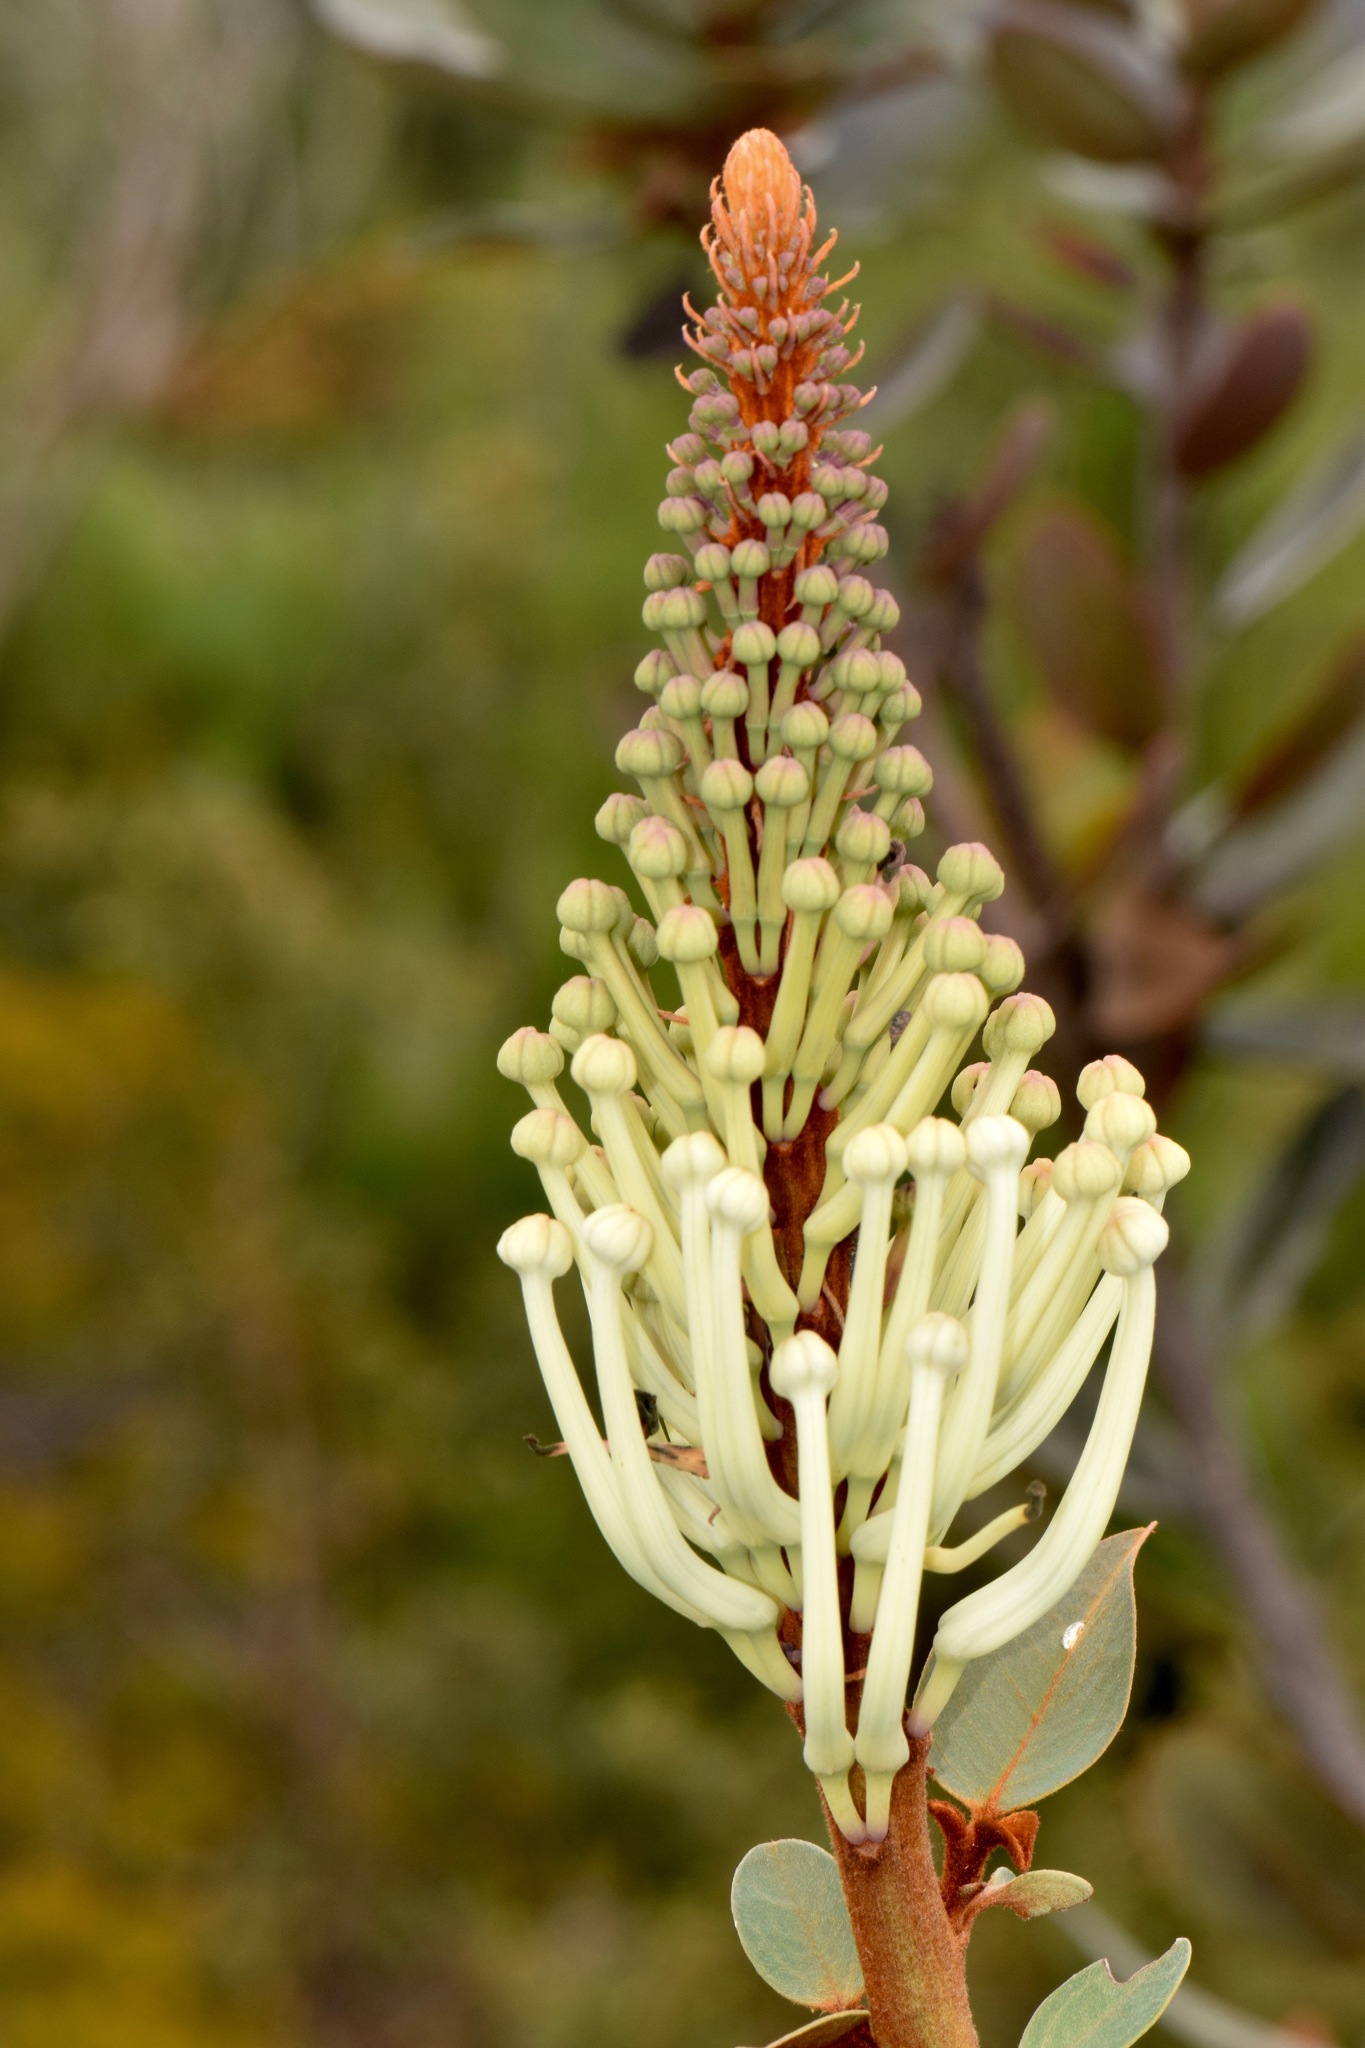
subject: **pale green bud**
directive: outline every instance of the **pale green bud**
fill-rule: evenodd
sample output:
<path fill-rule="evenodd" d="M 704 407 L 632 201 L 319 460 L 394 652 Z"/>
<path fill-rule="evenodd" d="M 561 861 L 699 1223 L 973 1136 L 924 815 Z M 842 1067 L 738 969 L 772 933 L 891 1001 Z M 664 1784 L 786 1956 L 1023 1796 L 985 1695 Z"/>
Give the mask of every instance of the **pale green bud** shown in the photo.
<path fill-rule="evenodd" d="M 684 903 L 671 909 L 660 922 L 657 935 L 660 955 L 666 960 L 685 965 L 695 964 L 714 956 L 718 948 L 718 933 L 710 916 L 699 907 Z"/>
<path fill-rule="evenodd" d="M 564 1065 L 564 1053 L 558 1041 L 528 1025 L 513 1033 L 500 1048 L 497 1058 L 498 1071 L 503 1077 L 528 1089 L 550 1085 L 560 1076 Z"/>
<path fill-rule="evenodd" d="M 797 913 L 820 914 L 830 911 L 840 899 L 840 882 L 837 873 L 827 860 L 820 857 L 811 857 L 794 861 L 784 872 L 781 887 L 782 899 L 786 907 Z"/>

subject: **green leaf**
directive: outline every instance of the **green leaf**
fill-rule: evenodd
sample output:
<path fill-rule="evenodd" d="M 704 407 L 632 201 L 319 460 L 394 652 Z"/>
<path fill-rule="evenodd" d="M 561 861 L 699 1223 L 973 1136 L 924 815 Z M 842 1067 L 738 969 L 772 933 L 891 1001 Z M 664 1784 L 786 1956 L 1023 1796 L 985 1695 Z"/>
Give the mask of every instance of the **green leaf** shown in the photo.
<path fill-rule="evenodd" d="M 1045 507 L 1030 523 L 1019 553 L 1011 604 L 1021 631 L 1055 698 L 1092 730 L 1128 748 L 1144 745 L 1161 722 L 1162 710 L 1155 646 L 1139 593 L 1110 530 L 1083 505 L 1062 500 Z"/>
<path fill-rule="evenodd" d="M 862 1972 L 835 1861 L 827 1851 L 802 1839 L 789 1839 L 755 1846 L 743 1858 L 734 1875 L 731 1893 L 732 1915 L 741 1944 L 757 1972 L 785 1998 L 827 2013 L 848 2007 L 863 1994 Z"/>
<path fill-rule="evenodd" d="M 823 2048 L 823 2044 L 837 2041 L 852 2032 L 860 2023 L 870 2019 L 866 2009 L 856 2009 L 848 2012 L 822 2016 L 768 2044 L 768 2048 Z"/>
<path fill-rule="evenodd" d="M 1316 0 L 1194 0 L 1187 8 L 1189 25 L 1181 62 L 1189 75 L 1207 81 L 1236 66 L 1250 61 L 1295 30 Z"/>
<path fill-rule="evenodd" d="M 1047 1869 L 1033 1869 L 987 1887 L 990 1906 L 1003 1905 L 1023 1919 L 1034 1919 L 1084 1903 L 1093 1896 L 1093 1888 L 1087 1880 L 1067 1872 Z"/>
<path fill-rule="evenodd" d="M 1136 1649 L 1136 1614 L 1132 1575 L 1138 1551 L 1154 1525 L 1104 1539 L 1069 1593 L 1050 1612 L 999 1651 L 970 1663 L 933 1729 L 930 1767 L 939 1785 L 971 1807 L 1003 1811 L 1031 1805 L 1084 1771 L 1106 1748 L 1123 1721 L 1130 1696 Z"/>
<path fill-rule="evenodd" d="M 1051 0 L 1007 0 L 995 11 L 991 53 L 992 69 L 1003 99 L 1017 117 L 1051 143 L 1104 162 L 1127 162 L 1161 158 L 1178 125 L 1184 100 L 1175 78 L 1138 36 L 1117 24 Z"/>
<path fill-rule="evenodd" d="M 1021 2039 L 1020 2048 L 1128 2048 L 1154 2025 L 1168 2006 L 1188 1968 L 1191 1952 L 1190 1943 L 1182 1937 L 1165 1953 L 1123 1983 L 1116 1982 L 1106 1961 L 1094 1962 L 1053 1992 L 1035 2012 Z"/>

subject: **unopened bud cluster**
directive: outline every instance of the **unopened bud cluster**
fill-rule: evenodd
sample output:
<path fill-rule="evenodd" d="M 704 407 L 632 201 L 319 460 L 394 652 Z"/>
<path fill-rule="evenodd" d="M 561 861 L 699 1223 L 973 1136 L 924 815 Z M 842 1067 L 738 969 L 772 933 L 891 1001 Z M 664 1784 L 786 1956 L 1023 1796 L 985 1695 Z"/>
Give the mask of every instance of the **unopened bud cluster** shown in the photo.
<path fill-rule="evenodd" d="M 821 272 L 813 203 L 777 139 L 757 130 L 735 146 L 715 195 L 709 248 L 721 298 L 695 325 L 690 431 L 677 441 L 660 520 L 671 546 L 647 563 L 644 620 L 660 641 L 635 674 L 648 705 L 615 757 L 632 789 L 607 799 L 597 830 L 624 853 L 647 917 L 624 887 L 581 878 L 560 896 L 561 946 L 580 969 L 554 997 L 549 1031 L 519 1030 L 498 1063 L 533 1099 L 512 1143 L 539 1171 L 550 1210 L 508 1230 L 499 1253 L 521 1277 L 532 1337 L 566 1448 L 603 1535 L 629 1574 L 683 1615 L 720 1633 L 757 1677 L 803 1713 L 806 1758 L 849 1840 L 886 1834 L 892 1778 L 908 1757 L 906 1713 L 922 1572 L 957 1572 L 1034 1514 L 1032 1500 L 951 1545 L 958 1510 L 1020 1467 L 1066 1412 L 1108 1342 L 1102 1392 L 1083 1455 L 1056 1513 L 1024 1559 L 944 1613 L 912 1726 L 928 1728 L 966 1665 L 1031 1625 L 1074 1583 L 1112 1514 L 1147 1372 L 1165 1192 L 1189 1167 L 1181 1148 L 1158 1134 L 1136 1069 L 1115 1055 L 1081 1074 L 1084 1135 L 1051 1160 L 1028 1161 L 1034 1138 L 1061 1114 L 1057 1086 L 1030 1065 L 1055 1028 L 1047 1003 L 1023 992 L 1020 948 L 977 922 L 1005 879 L 985 846 L 950 846 L 931 877 L 910 860 L 932 771 L 903 733 L 920 699 L 880 636 L 897 622 L 896 602 L 863 573 L 887 548 L 870 437 L 850 425 L 863 396 L 845 380 L 852 314 Z M 574 1266 L 587 1294 L 601 1420 L 594 1414 L 557 1319 L 552 1284 Z M 587 1104 L 588 1131 L 560 1092 L 565 1066 Z"/>

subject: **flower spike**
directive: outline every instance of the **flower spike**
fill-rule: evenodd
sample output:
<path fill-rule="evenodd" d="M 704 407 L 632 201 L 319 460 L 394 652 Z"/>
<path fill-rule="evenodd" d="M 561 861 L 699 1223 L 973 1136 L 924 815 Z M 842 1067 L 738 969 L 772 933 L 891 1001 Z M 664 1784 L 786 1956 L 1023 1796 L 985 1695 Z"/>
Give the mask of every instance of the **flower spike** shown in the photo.
<path fill-rule="evenodd" d="M 561 946 L 575 965 L 544 1022 L 507 1039 L 498 1070 L 531 1098 L 511 1142 L 538 1173 L 552 1214 L 514 1224 L 498 1249 L 520 1277 L 533 1345 L 567 1453 L 604 1537 L 628 1573 L 684 1617 L 719 1634 L 762 1683 L 804 1715 L 805 1753 L 837 1826 L 852 1843 L 885 1836 L 894 1777 L 908 1755 L 906 1715 L 922 1572 L 956 1573 L 1037 1519 L 1038 1488 L 979 1528 L 958 1523 L 961 1507 L 1020 1469 L 1074 1401 L 1114 1333 L 1098 1406 L 1076 1474 L 1025 1558 L 946 1610 L 910 1725 L 927 1729 L 964 1668 L 1026 1627 L 1077 1578 L 1112 1513 L 1147 1371 L 1164 1200 L 1190 1161 L 1156 1126 L 1138 1070 L 1118 1054 L 1090 1063 L 1076 1083 L 1084 1134 L 1052 1159 L 1026 1164 L 1031 1143 L 1061 1115 L 1062 1091 L 1036 1065 L 1056 1027 L 1014 940 L 979 922 L 1006 882 L 985 845 L 949 845 L 932 880 L 908 856 L 933 804 L 933 771 L 906 731 L 921 702 L 900 658 L 881 643 L 900 615 L 874 568 L 887 546 L 877 448 L 859 426 L 852 309 L 830 281 L 814 201 L 777 137 L 755 129 L 727 157 L 704 238 L 718 300 L 688 314 L 687 431 L 675 437 L 659 520 L 666 540 L 645 566 L 643 622 L 656 641 L 634 670 L 642 714 L 615 754 L 625 785 L 597 811 L 598 838 L 621 853 L 632 891 L 592 877 L 571 882 L 558 900 Z M 552 1287 L 573 1265 L 588 1299 L 602 1426 L 594 1418 L 556 1316 Z M 865 1678 L 844 1671 L 848 1640 L 867 1638 Z M 855 1761 L 866 1779 L 865 1813 L 849 1787 Z"/>

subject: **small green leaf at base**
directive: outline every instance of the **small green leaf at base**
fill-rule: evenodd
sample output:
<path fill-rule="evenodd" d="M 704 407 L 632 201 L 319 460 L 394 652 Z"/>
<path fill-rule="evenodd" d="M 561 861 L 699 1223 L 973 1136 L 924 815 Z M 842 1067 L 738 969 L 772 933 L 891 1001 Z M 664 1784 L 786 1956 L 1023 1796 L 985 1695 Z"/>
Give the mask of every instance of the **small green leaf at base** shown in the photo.
<path fill-rule="evenodd" d="M 1103 1959 L 1088 1966 L 1053 1992 L 1035 2012 L 1022 2037 L 1020 2048 L 1128 2048 L 1155 2024 L 1169 2005 L 1189 1965 L 1191 1945 L 1183 1936 L 1164 1954 L 1119 1984 Z"/>
<path fill-rule="evenodd" d="M 867 2011 L 861 2009 L 823 2016 L 768 2044 L 768 2048 L 821 2048 L 844 2037 L 869 2018 Z"/>
<path fill-rule="evenodd" d="M 805 1840 L 789 1839 L 758 1845 L 746 1854 L 735 1872 L 731 1893 L 732 1916 L 741 1944 L 759 1975 L 785 1998 L 828 2014 L 840 2014 L 863 1996 L 862 1971 L 835 1861 L 828 1852 Z"/>
<path fill-rule="evenodd" d="M 990 1906 L 1003 1905 L 1023 1919 L 1033 1919 L 1083 1903 L 1093 1896 L 1093 1888 L 1087 1880 L 1063 1871 L 1044 1869 L 1033 1869 L 989 1886 L 986 1893 Z"/>

